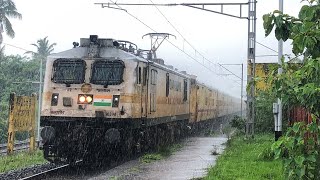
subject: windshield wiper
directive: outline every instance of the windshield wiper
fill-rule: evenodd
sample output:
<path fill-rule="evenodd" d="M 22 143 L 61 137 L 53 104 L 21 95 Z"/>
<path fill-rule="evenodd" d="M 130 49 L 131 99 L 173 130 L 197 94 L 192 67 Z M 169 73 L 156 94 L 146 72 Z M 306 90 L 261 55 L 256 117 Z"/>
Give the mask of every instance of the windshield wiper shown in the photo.
<path fill-rule="evenodd" d="M 113 65 L 110 73 L 109 71 L 109 73 L 105 86 L 104 84 L 104 88 L 107 88 L 108 87 L 110 78 L 112 73 L 113 73 L 114 67 Z"/>

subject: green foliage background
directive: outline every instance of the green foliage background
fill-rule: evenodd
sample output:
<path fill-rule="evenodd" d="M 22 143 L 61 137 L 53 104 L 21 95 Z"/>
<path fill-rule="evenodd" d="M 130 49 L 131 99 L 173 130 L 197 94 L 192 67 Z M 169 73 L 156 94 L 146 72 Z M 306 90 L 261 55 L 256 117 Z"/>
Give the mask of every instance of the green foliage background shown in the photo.
<path fill-rule="evenodd" d="M 270 91 L 258 91 L 257 94 L 255 102 L 255 115 L 256 119 L 255 128 L 255 132 L 266 133 L 270 133 L 274 132 L 274 121 L 273 112 L 272 107 L 273 109 L 273 103 L 277 101 L 276 100 L 275 94 Z"/>
<path fill-rule="evenodd" d="M 284 42 L 288 39 L 292 40 L 292 52 L 298 57 L 303 55 L 303 61 L 301 65 L 296 67 L 290 67 L 288 63 L 283 62 L 282 66 L 284 73 L 273 78 L 272 89 L 276 92 L 276 96 L 282 99 L 285 104 L 290 104 L 296 107 L 302 107 L 312 114 L 312 122 L 304 123 L 305 119 L 299 119 L 303 122 L 296 123 L 288 129 L 287 133 L 274 144 L 272 148 L 277 158 L 282 158 L 283 160 L 286 178 L 291 179 L 319 179 L 320 175 L 320 155 L 319 151 L 320 147 L 320 128 L 319 124 L 320 114 L 320 102 L 319 98 L 320 94 L 320 28 L 319 24 L 320 14 L 320 7 L 319 0 L 303 0 L 310 4 L 301 7 L 298 18 L 288 15 L 276 10 L 272 13 L 263 15 L 265 33 L 267 37 L 275 28 L 275 36 L 279 41 L 281 38 Z"/>
<path fill-rule="evenodd" d="M 11 92 L 15 92 L 18 95 L 30 95 L 33 93 L 37 93 L 38 89 L 38 84 L 33 84 L 26 81 L 39 81 L 39 69 L 40 61 L 31 59 L 17 55 L 15 56 L 7 56 L 3 54 L 0 57 L 0 143 L 5 143 L 7 140 L 7 132 L 8 114 L 8 110 L 9 96 Z M 19 133 L 16 135 L 16 139 L 21 140 L 26 138 L 26 133 Z"/>

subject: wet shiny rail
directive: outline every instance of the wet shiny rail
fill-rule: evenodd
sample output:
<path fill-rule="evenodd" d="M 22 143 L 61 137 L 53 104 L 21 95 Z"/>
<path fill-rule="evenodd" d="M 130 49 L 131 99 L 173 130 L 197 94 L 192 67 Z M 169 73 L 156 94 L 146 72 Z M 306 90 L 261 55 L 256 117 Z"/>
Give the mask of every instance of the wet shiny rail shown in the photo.
<path fill-rule="evenodd" d="M 43 171 L 39 173 L 33 174 L 29 176 L 22 178 L 19 180 L 23 180 L 38 179 L 45 179 L 48 174 L 53 173 L 58 173 L 56 172 L 66 168 L 70 166 L 70 164 L 66 164 L 64 165 L 60 165 L 62 166 L 55 167 L 51 169 Z"/>

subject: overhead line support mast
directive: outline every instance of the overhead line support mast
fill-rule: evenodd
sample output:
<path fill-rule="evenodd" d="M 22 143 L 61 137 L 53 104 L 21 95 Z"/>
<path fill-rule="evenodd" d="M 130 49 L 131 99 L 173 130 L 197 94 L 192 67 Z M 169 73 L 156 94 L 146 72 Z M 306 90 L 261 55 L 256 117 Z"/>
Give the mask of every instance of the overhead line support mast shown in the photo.
<path fill-rule="evenodd" d="M 255 70 L 256 66 L 255 65 L 256 43 L 256 6 L 257 0 L 249 0 L 245 3 L 171 3 L 167 4 L 141 3 L 94 3 L 99 5 L 103 8 L 110 8 L 122 10 L 127 11 L 124 9 L 120 8 L 120 6 L 179 6 L 183 6 L 192 8 L 223 15 L 240 19 L 248 19 L 248 36 L 247 57 L 248 69 L 247 78 L 247 82 L 250 87 L 247 93 L 247 112 L 246 133 L 247 137 L 255 135 L 254 134 L 255 110 L 255 82 L 254 84 Z M 239 5 L 239 12 L 236 14 L 227 13 L 224 11 L 224 7 L 234 7 Z M 219 7 L 220 5 L 220 10 L 214 10 L 206 8 L 206 6 L 211 6 Z M 243 15 L 243 8 L 247 6 L 248 12 L 247 16 Z"/>

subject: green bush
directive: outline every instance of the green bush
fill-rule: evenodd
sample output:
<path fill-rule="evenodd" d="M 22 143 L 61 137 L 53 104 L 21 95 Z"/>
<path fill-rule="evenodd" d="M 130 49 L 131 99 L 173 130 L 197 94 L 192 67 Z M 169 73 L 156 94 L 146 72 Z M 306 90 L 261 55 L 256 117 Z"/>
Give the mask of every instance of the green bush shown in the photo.
<path fill-rule="evenodd" d="M 238 129 L 240 132 L 244 132 L 245 130 L 245 126 L 246 122 L 244 118 L 241 117 L 236 115 L 231 121 L 230 123 L 231 127 Z"/>

